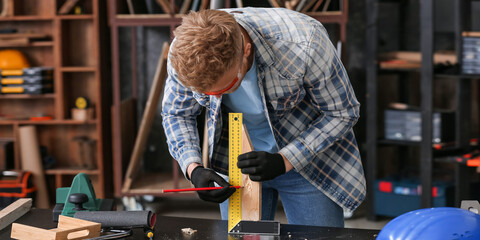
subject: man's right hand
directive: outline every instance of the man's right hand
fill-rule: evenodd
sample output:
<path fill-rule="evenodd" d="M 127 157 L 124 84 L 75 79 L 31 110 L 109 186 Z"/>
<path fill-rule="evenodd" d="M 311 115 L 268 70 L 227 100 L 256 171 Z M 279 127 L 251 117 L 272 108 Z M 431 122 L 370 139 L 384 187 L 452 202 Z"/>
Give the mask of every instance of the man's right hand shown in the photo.
<path fill-rule="evenodd" d="M 197 193 L 202 200 L 218 203 L 222 203 L 232 195 L 236 190 L 235 188 L 230 188 L 231 185 L 220 176 L 216 172 L 211 169 L 207 169 L 201 166 L 194 168 L 191 174 L 191 181 L 196 188 L 211 187 L 215 187 L 214 182 L 223 187 L 222 189 L 214 190 L 201 191 L 197 191 Z"/>

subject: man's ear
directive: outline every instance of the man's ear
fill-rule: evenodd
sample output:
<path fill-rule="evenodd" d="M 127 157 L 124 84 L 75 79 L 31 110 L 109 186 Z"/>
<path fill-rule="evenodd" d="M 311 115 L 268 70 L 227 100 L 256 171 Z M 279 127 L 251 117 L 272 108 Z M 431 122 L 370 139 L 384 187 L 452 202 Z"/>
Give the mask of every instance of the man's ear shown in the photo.
<path fill-rule="evenodd" d="M 247 43 L 245 46 L 244 51 L 244 55 L 248 57 L 249 56 L 250 56 L 252 49 L 252 45 L 251 43 Z"/>

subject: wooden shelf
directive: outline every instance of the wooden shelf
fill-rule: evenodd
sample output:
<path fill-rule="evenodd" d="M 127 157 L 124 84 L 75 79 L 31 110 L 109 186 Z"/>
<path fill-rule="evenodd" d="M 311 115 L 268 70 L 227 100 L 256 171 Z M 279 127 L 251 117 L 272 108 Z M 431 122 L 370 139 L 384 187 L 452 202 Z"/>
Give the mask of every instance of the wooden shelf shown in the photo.
<path fill-rule="evenodd" d="M 82 121 L 74 120 L 51 120 L 41 121 L 21 120 L 0 120 L 0 125 L 11 125 L 15 124 L 22 125 L 94 125 L 98 122 L 95 120 Z"/>
<path fill-rule="evenodd" d="M 4 17 L 0 17 L 0 22 L 5 21 L 50 21 L 54 19 L 54 17 L 52 16 L 29 16 L 25 15 L 27 16 L 16 16 Z"/>
<path fill-rule="evenodd" d="M 90 14 L 84 14 L 80 15 L 58 15 L 57 18 L 64 20 L 89 20 L 94 18 L 94 16 Z"/>
<path fill-rule="evenodd" d="M 25 45 L 11 44 L 9 44 L 1 45 L 0 48 L 17 48 L 34 47 L 53 47 L 54 45 L 52 41 L 36 41 L 29 43 Z"/>
<path fill-rule="evenodd" d="M 4 95 L 0 95 L 0 99 L 54 99 L 55 95 L 53 94 L 40 94 L 36 95 L 30 94 L 6 94 Z"/>
<path fill-rule="evenodd" d="M 61 67 L 60 70 L 62 72 L 94 72 L 98 69 L 95 67 L 90 67 L 87 66 L 83 67 Z"/>
<path fill-rule="evenodd" d="M 15 29 L 19 33 L 5 34 L 4 38 L 27 38 L 31 40 L 19 45 L 5 42 L 1 50 L 7 47 L 20 50 L 29 61 L 31 66 L 49 66 L 53 68 L 52 79 L 54 93 L 34 95 L 16 94 L 0 95 L 0 106 L 2 117 L 0 121 L 0 136 L 12 137 L 15 142 L 19 142 L 19 129 L 26 125 L 33 125 L 38 138 L 38 145 L 48 148 L 48 155 L 54 157 L 58 168 L 46 170 L 47 178 L 56 182 L 47 186 L 51 190 L 57 187 L 70 186 L 72 176 L 82 172 L 93 175 L 92 181 L 99 198 L 111 197 L 111 155 L 110 144 L 111 133 L 105 130 L 110 126 L 110 90 L 108 63 L 109 49 L 107 41 L 106 0 L 80 0 L 84 14 L 80 15 L 56 15 L 59 8 L 66 1 L 48 0 L 7 0 L 13 4 L 5 11 L 10 17 L 0 17 L 0 25 L 7 29 Z M 72 108 L 79 96 L 87 97 L 94 108 L 94 120 L 81 121 L 72 119 Z M 14 144 L 14 169 L 20 169 L 22 162 L 22 150 L 19 144 Z M 84 159 L 92 160 L 91 166 L 96 166 L 96 169 L 84 169 L 82 164 L 77 164 Z M 53 120 L 31 121 L 30 117 L 39 115 L 52 116 Z"/>
<path fill-rule="evenodd" d="M 474 79 L 480 79 L 480 74 L 475 74 L 477 75 L 471 74 L 455 74 L 457 75 L 451 74 L 435 74 L 435 77 L 444 78 L 457 78 Z"/>
<path fill-rule="evenodd" d="M 91 175 L 99 174 L 99 170 L 97 169 L 84 169 L 66 168 L 59 168 L 57 169 L 49 169 L 45 170 L 45 174 L 50 175 L 59 175 L 57 174 L 66 175 L 75 175 L 81 173 L 83 173 Z"/>
<path fill-rule="evenodd" d="M 112 25 L 119 26 L 164 26 L 177 25 L 181 23 L 182 17 L 183 15 L 179 14 L 175 14 L 173 18 L 171 14 L 117 14 L 114 22 L 112 22 Z"/>

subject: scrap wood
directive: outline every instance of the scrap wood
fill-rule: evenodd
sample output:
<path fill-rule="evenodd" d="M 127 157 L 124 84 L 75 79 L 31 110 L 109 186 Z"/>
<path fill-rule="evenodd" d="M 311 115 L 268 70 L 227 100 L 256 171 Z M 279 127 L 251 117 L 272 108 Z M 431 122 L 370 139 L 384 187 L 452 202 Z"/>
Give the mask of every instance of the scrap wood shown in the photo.
<path fill-rule="evenodd" d="M 4 229 L 6 227 L 21 217 L 26 213 L 29 212 L 32 206 L 32 199 L 30 198 L 21 198 L 16 201 L 12 203 L 0 211 L 0 230 Z"/>

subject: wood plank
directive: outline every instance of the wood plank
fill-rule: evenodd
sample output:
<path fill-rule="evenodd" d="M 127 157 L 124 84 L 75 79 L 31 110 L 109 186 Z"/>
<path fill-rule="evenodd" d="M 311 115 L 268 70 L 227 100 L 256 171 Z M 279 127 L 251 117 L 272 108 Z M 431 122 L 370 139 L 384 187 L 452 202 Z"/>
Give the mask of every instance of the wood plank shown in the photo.
<path fill-rule="evenodd" d="M 323 0 L 317 0 L 317 1 L 312 10 L 312 12 L 316 12 L 320 6 L 322 4 Z"/>
<path fill-rule="evenodd" d="M 157 0 L 157 2 L 161 7 L 164 12 L 168 14 L 171 14 L 172 12 L 171 6 L 170 5 L 170 1 L 166 0 Z"/>
<path fill-rule="evenodd" d="M 385 60 L 403 60 L 408 61 L 414 63 L 419 63 L 422 61 L 422 57 L 420 52 L 410 51 L 395 51 L 391 52 L 387 52 L 378 54 L 378 58 L 380 61 Z M 438 52 L 434 53 L 433 60 L 435 64 L 450 62 L 452 64 L 458 63 L 457 62 L 457 57 L 454 51 L 436 51 Z"/>
<path fill-rule="evenodd" d="M 480 32 L 463 32 L 462 35 L 464 37 L 480 37 Z"/>
<path fill-rule="evenodd" d="M 40 154 L 39 145 L 37 134 L 35 126 L 25 126 L 19 127 L 20 147 L 21 154 L 22 170 L 23 170 L 32 172 L 34 181 L 37 188 L 37 192 L 36 207 L 41 208 L 50 208 L 50 204 L 47 186 L 45 176 L 43 170 L 42 162 Z"/>
<path fill-rule="evenodd" d="M 151 88 L 142 119 L 138 135 L 136 139 L 132 155 L 129 164 L 125 178 L 125 181 L 123 187 L 123 192 L 128 192 L 134 179 L 139 167 L 140 163 L 141 157 L 145 149 L 149 133 L 151 129 L 159 101 L 163 91 L 167 72 L 166 69 L 169 44 L 165 42 L 162 49 L 162 54 L 160 57 L 157 67 L 156 72 Z"/>
<path fill-rule="evenodd" d="M 2 11 L 0 12 L 0 16 L 5 17 L 13 16 L 14 14 L 14 0 L 3 0 L 2 3 Z"/>
<path fill-rule="evenodd" d="M 30 198 L 21 198 L 14 202 L 9 205 L 0 211 L 0 230 L 1 230 L 8 226 L 26 213 L 29 212 L 32 206 L 32 199 Z"/>
<path fill-rule="evenodd" d="M 51 240 L 80 239 L 87 239 L 96 237 L 100 236 L 101 224 L 93 222 L 60 215 L 59 218 L 58 228 L 48 230 L 17 223 L 12 224 L 11 238 L 17 239 L 32 240 L 43 240 L 47 239 Z"/>
<path fill-rule="evenodd" d="M 248 220 L 257 221 L 261 220 L 261 207 L 262 191 L 261 182 L 251 181 L 248 175 L 242 174 L 242 184 L 243 186 L 241 200 L 242 198 L 242 220 Z M 242 130 L 242 153 L 253 151 L 253 147 L 245 125 L 243 125 Z"/>
<path fill-rule="evenodd" d="M 209 168 L 209 153 L 208 134 L 208 111 L 205 112 L 204 127 L 203 141 L 202 152 L 202 161 L 203 165 L 205 168 Z"/>
<path fill-rule="evenodd" d="M 79 0 L 67 0 L 61 7 L 58 12 L 58 14 L 68 14 L 73 8 L 78 1 Z"/>

